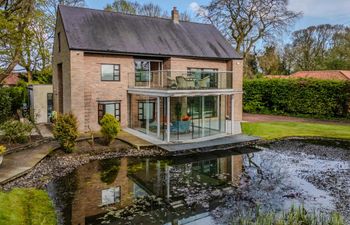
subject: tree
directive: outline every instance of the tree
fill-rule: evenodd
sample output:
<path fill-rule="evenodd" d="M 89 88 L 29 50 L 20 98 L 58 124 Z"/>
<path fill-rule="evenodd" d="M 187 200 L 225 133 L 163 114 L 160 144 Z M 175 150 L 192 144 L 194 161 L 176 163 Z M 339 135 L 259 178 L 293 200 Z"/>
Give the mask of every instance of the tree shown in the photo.
<path fill-rule="evenodd" d="M 301 13 L 291 11 L 287 9 L 288 0 L 212 0 L 208 6 L 203 6 L 204 9 L 197 15 L 210 22 L 218 28 L 235 47 L 236 51 L 241 52 L 244 58 L 248 55 L 256 44 L 260 41 L 268 40 L 274 38 L 276 34 L 280 34 L 288 28 L 301 14 Z"/>
<path fill-rule="evenodd" d="M 135 15 L 140 15 L 154 17 L 166 18 L 170 18 L 170 16 L 168 12 L 164 10 L 158 5 L 153 3 L 149 3 L 141 4 L 135 1 L 134 2 L 126 0 L 115 0 L 112 4 L 108 4 L 105 8 L 105 10 Z M 184 21 L 190 21 L 191 19 L 190 15 L 186 12 L 182 12 L 184 13 L 180 13 L 180 19 Z"/>
<path fill-rule="evenodd" d="M 327 65 L 325 65 L 325 61 L 327 57 L 329 50 L 333 48 L 335 35 L 344 31 L 344 27 L 340 25 L 334 25 L 325 24 L 317 26 L 313 26 L 293 32 L 292 37 L 292 43 L 287 45 L 286 47 L 289 54 L 288 57 L 292 58 L 292 66 L 294 71 L 305 70 L 318 70 L 327 69 Z"/>
<path fill-rule="evenodd" d="M 0 0 L 0 83 L 10 74 L 19 62 L 23 49 L 23 44 L 26 36 L 31 33 L 29 26 L 33 18 L 33 14 L 34 10 L 35 0 L 28 0 L 24 1 L 20 0 Z"/>
<path fill-rule="evenodd" d="M 258 57 L 259 67 L 264 75 L 282 75 L 289 74 L 288 70 L 284 61 L 282 55 L 278 50 L 276 46 L 276 44 L 272 44 L 265 46 L 265 48 L 263 54 Z"/>
<path fill-rule="evenodd" d="M 332 43 L 332 47 L 328 52 L 325 62 L 327 69 L 336 70 L 350 70 L 350 28 L 346 27 L 343 31 L 339 32 L 336 33 L 333 37 Z"/>

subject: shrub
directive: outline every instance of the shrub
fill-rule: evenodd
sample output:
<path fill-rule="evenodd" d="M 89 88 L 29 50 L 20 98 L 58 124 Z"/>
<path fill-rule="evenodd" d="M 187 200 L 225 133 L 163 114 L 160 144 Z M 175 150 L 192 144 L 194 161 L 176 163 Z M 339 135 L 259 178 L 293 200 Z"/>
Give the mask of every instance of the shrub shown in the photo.
<path fill-rule="evenodd" d="M 108 145 L 115 139 L 120 131 L 120 125 L 119 121 L 112 115 L 110 114 L 105 114 L 101 120 L 100 122 L 101 128 L 101 132 L 105 142 Z"/>
<path fill-rule="evenodd" d="M 4 122 L 10 117 L 11 113 L 11 106 L 12 108 L 11 102 L 11 98 L 9 92 L 7 92 L 7 88 L 0 88 L 0 124 Z"/>
<path fill-rule="evenodd" d="M 256 79 L 252 80 L 244 80 L 244 111 L 252 113 L 271 113 L 280 114 L 303 115 L 319 118 L 335 117 L 344 118 L 350 118 L 349 104 L 350 102 L 350 82 L 330 80 L 304 79 Z"/>
<path fill-rule="evenodd" d="M 28 141 L 30 136 L 30 134 L 33 128 L 32 124 L 28 122 L 23 122 L 23 123 L 17 120 L 8 120 L 1 125 L 0 128 L 3 132 L 4 139 L 10 143 L 24 143 Z"/>
<path fill-rule="evenodd" d="M 26 87 L 24 86 L 21 86 L 17 87 L 12 87 L 0 88 L 0 123 L 4 122 L 14 115 L 16 115 L 17 110 L 21 108 L 22 104 L 22 103 L 27 102 L 28 97 L 27 94 Z"/>
<path fill-rule="evenodd" d="M 260 210 L 257 210 L 256 215 L 240 216 L 235 218 L 232 224 L 243 225 L 303 225 L 345 225 L 343 218 L 337 213 L 333 213 L 329 216 L 325 216 L 322 214 L 308 213 L 303 206 L 298 208 L 292 207 L 289 211 L 281 215 L 274 213 L 267 213 L 265 214 L 260 212 Z"/>
<path fill-rule="evenodd" d="M 0 145 L 0 156 L 4 154 L 6 151 L 6 147 L 2 145 Z"/>
<path fill-rule="evenodd" d="M 55 138 L 66 153 L 72 153 L 75 147 L 75 142 L 78 136 L 78 123 L 76 117 L 71 113 L 68 114 L 58 115 L 53 127 L 53 133 Z"/>

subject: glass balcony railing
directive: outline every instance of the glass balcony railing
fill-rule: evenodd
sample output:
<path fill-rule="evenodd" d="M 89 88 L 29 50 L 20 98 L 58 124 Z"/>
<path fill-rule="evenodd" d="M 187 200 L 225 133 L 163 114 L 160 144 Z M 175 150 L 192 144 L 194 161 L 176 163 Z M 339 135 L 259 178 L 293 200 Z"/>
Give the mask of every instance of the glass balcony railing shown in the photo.
<path fill-rule="evenodd" d="M 141 88 L 164 89 L 182 89 L 186 90 L 191 89 L 232 89 L 232 80 L 233 82 L 232 72 L 209 71 L 205 71 L 200 71 L 138 71 L 129 74 L 129 88 Z"/>

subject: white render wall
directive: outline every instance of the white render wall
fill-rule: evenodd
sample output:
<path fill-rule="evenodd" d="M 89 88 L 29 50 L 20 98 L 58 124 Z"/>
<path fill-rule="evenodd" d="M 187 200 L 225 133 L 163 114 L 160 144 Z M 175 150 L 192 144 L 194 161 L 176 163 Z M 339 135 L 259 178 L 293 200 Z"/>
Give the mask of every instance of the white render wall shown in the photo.
<path fill-rule="evenodd" d="M 53 93 L 53 86 L 51 85 L 31 85 L 29 86 L 30 100 L 30 112 L 31 116 L 35 123 L 45 123 L 49 122 L 47 116 L 48 118 L 47 112 L 48 108 L 47 103 L 47 97 L 48 93 Z"/>

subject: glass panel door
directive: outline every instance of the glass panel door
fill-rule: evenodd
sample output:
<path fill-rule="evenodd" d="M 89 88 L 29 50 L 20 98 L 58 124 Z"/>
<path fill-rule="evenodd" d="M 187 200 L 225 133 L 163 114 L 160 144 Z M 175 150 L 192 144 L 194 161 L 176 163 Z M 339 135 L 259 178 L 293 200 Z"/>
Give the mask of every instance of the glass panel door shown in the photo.
<path fill-rule="evenodd" d="M 150 69 L 150 61 L 144 60 L 135 60 L 135 86 L 142 86 L 149 87 L 150 85 L 151 78 Z"/>

